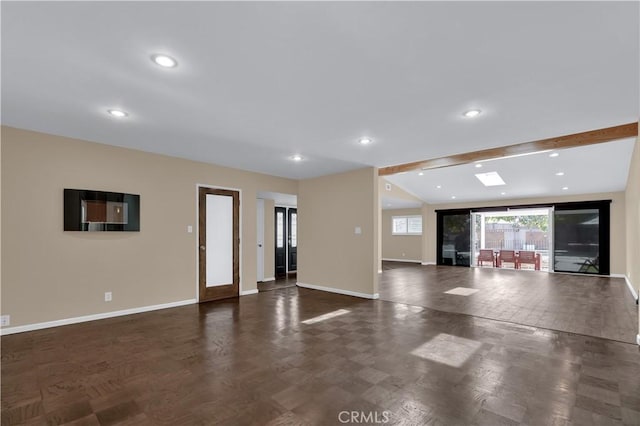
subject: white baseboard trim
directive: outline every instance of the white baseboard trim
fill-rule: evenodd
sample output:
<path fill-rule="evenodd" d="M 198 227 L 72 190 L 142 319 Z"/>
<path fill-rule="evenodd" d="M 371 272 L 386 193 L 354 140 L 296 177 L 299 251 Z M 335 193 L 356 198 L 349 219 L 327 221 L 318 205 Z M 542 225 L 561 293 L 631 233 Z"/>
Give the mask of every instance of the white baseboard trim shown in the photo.
<path fill-rule="evenodd" d="M 434 262 L 428 261 L 430 262 L 421 262 L 421 265 L 426 266 L 431 265 L 435 265 L 438 263 Z"/>
<path fill-rule="evenodd" d="M 639 298 L 639 296 L 628 277 L 625 274 L 624 278 L 629 290 L 635 299 L 637 302 Z"/>
<path fill-rule="evenodd" d="M 391 261 L 398 262 L 417 263 L 421 263 L 421 261 L 420 260 L 402 259 L 384 258 L 382 258 L 382 261 Z"/>
<path fill-rule="evenodd" d="M 623 278 L 630 292 L 636 301 L 638 300 L 638 294 L 637 292 L 631 283 L 628 277 L 624 274 L 611 274 L 608 276 L 615 278 Z"/>
<path fill-rule="evenodd" d="M 267 278 L 265 278 L 260 282 L 266 282 L 275 281 L 275 277 L 271 277 Z"/>
<path fill-rule="evenodd" d="M 378 274 L 382 273 L 383 271 L 384 270 L 380 269 L 378 270 Z"/>
<path fill-rule="evenodd" d="M 259 292 L 258 289 L 253 289 L 251 290 L 244 290 L 240 292 L 240 296 L 250 295 L 253 294 L 257 294 Z"/>
<path fill-rule="evenodd" d="M 309 284 L 298 282 L 295 284 L 299 287 L 328 292 L 340 294 L 357 297 L 369 299 L 379 299 L 379 293 L 371 294 L 363 293 L 340 289 Z"/>
<path fill-rule="evenodd" d="M 640 335 L 639 333 L 636 337 L 636 342 L 640 347 Z"/>
<path fill-rule="evenodd" d="M 43 329 L 67 325 L 122 316 L 146 312 L 170 308 L 198 303 L 196 299 L 189 299 L 181 301 L 122 310 L 83 316 L 45 322 L 5 328 L 0 330 L 0 335 L 6 335 Z"/>

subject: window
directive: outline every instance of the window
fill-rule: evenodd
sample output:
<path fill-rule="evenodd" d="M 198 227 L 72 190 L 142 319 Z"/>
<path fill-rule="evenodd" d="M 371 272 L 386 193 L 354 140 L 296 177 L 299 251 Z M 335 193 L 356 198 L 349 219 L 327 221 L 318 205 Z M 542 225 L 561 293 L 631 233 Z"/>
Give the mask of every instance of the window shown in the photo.
<path fill-rule="evenodd" d="M 422 216 L 392 216 L 392 235 L 422 235 Z"/>

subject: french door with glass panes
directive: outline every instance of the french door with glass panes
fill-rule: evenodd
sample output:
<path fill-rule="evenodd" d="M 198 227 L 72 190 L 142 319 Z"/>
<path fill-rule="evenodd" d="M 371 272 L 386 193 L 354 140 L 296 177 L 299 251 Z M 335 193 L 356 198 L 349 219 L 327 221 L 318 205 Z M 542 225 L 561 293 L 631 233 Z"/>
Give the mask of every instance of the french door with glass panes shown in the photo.
<path fill-rule="evenodd" d="M 285 277 L 288 272 L 297 271 L 297 248 L 298 244 L 297 233 L 297 220 L 298 216 L 296 208 L 279 207 L 275 207 L 275 277 L 280 278 Z"/>

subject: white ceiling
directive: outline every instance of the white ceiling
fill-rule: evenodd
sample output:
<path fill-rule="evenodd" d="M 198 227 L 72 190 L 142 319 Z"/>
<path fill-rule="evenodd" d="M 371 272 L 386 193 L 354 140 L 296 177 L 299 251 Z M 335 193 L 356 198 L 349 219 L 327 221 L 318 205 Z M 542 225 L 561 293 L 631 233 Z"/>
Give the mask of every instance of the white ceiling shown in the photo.
<path fill-rule="evenodd" d="M 419 208 L 422 206 L 422 202 L 398 198 L 389 197 L 384 195 L 385 194 L 380 194 L 380 205 L 383 210 L 406 209 L 415 208 Z"/>
<path fill-rule="evenodd" d="M 10 2 L 2 1 L 2 124 L 74 137 L 293 178 L 306 178 L 370 165 L 379 167 L 551 137 L 637 121 L 639 114 L 639 2 Z M 180 63 L 176 69 L 160 69 L 148 59 L 153 52 L 173 55 Z M 105 115 L 106 108 L 123 107 L 131 116 L 119 120 Z M 461 112 L 473 107 L 484 111 L 476 120 L 464 119 Z M 360 146 L 356 140 L 365 134 L 375 140 L 370 146 Z M 297 152 L 306 160 L 295 164 L 287 158 Z"/>
<path fill-rule="evenodd" d="M 421 177 L 417 171 L 385 177 L 391 182 L 431 204 L 531 197 L 624 191 L 626 185 L 635 139 L 631 138 L 611 142 L 537 154 L 423 171 Z M 505 185 L 486 187 L 476 178 L 475 174 L 496 171 L 505 180 Z M 554 152 L 560 155 L 556 157 L 549 157 Z M 557 172 L 563 172 L 564 176 L 556 176 Z M 477 168 L 475 164 L 482 164 L 482 168 Z"/>

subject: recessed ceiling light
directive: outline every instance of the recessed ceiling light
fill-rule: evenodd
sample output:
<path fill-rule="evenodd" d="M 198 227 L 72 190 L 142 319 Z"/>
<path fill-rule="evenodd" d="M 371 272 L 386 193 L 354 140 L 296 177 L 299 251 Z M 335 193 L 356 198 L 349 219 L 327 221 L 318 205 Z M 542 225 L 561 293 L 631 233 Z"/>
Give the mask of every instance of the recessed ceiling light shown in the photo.
<path fill-rule="evenodd" d="M 481 168 L 484 166 L 481 164 L 476 164 L 475 167 L 477 168 Z"/>
<path fill-rule="evenodd" d="M 557 176 L 562 176 L 566 173 L 562 172 L 558 172 L 554 174 Z"/>
<path fill-rule="evenodd" d="M 123 118 L 128 116 L 128 113 L 124 111 L 117 109 L 108 109 L 107 112 L 111 115 L 118 118 Z"/>
<path fill-rule="evenodd" d="M 565 186 L 566 187 L 562 187 L 562 190 L 568 190 L 569 188 Z"/>
<path fill-rule="evenodd" d="M 451 196 L 452 199 L 456 199 L 456 196 Z"/>
<path fill-rule="evenodd" d="M 555 152 L 553 153 L 552 153 L 548 156 L 554 158 L 559 156 L 559 153 Z"/>
<path fill-rule="evenodd" d="M 506 195 L 506 192 L 501 192 L 501 195 Z"/>
<path fill-rule="evenodd" d="M 481 110 L 477 109 L 471 109 L 473 110 L 469 110 L 463 113 L 463 117 L 464 116 L 468 118 L 473 118 L 481 114 Z"/>
<path fill-rule="evenodd" d="M 303 157 L 301 155 L 297 154 L 290 156 L 290 159 L 294 161 L 299 162 L 303 160 Z"/>
<path fill-rule="evenodd" d="M 370 138 L 364 137 L 358 140 L 361 145 L 367 145 L 371 143 L 373 141 Z"/>
<path fill-rule="evenodd" d="M 423 176 L 425 174 L 423 172 L 419 172 L 418 174 L 419 176 Z"/>
<path fill-rule="evenodd" d="M 483 173 L 475 174 L 476 177 L 486 186 L 494 186 L 505 185 L 504 181 L 498 173 L 494 171 L 494 172 Z"/>
<path fill-rule="evenodd" d="M 441 185 L 437 185 L 436 187 L 437 189 L 441 189 L 443 187 Z"/>
<path fill-rule="evenodd" d="M 167 68 L 172 68 L 177 66 L 177 61 L 173 58 L 169 56 L 161 54 L 155 54 L 151 56 L 152 61 L 156 64 L 162 67 Z"/>

